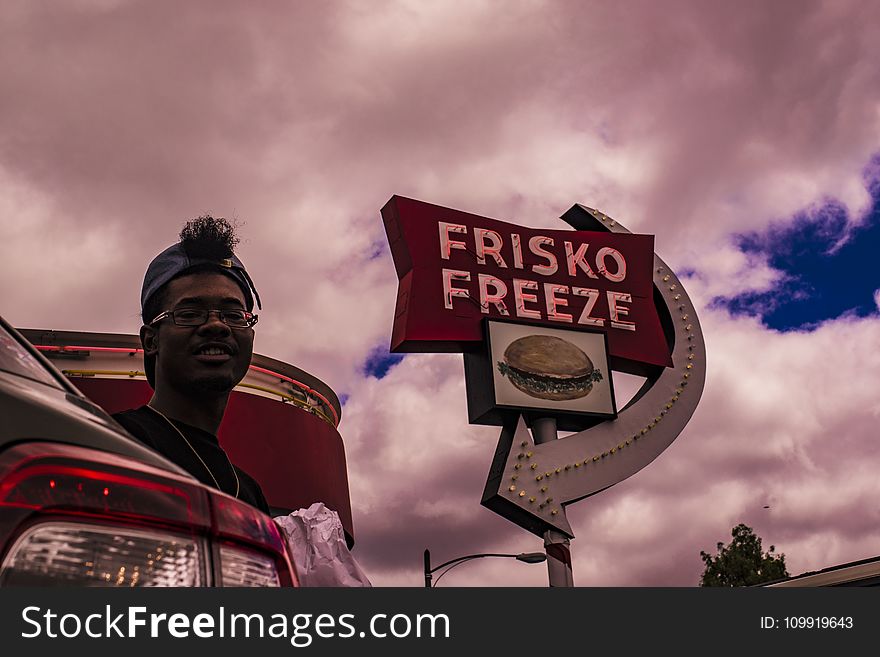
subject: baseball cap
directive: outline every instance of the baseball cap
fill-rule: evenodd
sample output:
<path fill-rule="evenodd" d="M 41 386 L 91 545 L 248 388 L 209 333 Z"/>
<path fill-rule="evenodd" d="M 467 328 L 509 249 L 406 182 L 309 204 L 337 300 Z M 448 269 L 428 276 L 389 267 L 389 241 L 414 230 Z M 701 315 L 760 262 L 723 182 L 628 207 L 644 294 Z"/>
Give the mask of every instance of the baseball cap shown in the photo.
<path fill-rule="evenodd" d="M 215 259 L 203 257 L 190 256 L 180 242 L 167 248 L 154 258 L 148 267 L 144 278 L 141 295 L 141 308 L 143 312 L 150 298 L 163 286 L 176 277 L 192 269 L 212 268 L 233 278 L 239 285 L 244 293 L 247 307 L 252 309 L 255 303 L 261 310 L 261 301 L 253 283 L 242 262 L 234 253 L 225 258 Z"/>

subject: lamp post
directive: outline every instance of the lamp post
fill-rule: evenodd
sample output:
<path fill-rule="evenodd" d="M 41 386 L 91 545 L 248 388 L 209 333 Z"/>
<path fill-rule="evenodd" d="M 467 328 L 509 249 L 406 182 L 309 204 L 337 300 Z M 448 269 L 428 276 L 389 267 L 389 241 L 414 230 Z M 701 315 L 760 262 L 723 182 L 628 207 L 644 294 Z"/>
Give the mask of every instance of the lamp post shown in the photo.
<path fill-rule="evenodd" d="M 491 557 L 513 558 L 524 563 L 539 563 L 544 562 L 547 558 L 546 554 L 542 552 L 523 553 L 515 554 L 485 553 L 462 556 L 445 562 L 432 568 L 429 549 L 425 549 L 424 554 L 424 569 L 425 587 L 430 588 L 436 584 L 443 575 L 457 565 L 466 561 L 480 558 Z M 432 584 L 432 574 L 445 567 L 449 567 L 437 576 L 437 580 Z"/>

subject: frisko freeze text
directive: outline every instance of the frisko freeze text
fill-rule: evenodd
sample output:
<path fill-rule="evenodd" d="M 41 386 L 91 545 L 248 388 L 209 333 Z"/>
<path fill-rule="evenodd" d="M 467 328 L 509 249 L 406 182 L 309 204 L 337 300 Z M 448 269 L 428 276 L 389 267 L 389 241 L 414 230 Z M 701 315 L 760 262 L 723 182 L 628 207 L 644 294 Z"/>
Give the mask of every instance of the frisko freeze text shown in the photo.
<path fill-rule="evenodd" d="M 606 246 L 591 249 L 589 243 L 557 239 L 536 234 L 525 241 L 526 257 L 521 233 L 510 233 L 505 236 L 492 229 L 475 227 L 470 231 L 467 225 L 438 221 L 438 231 L 440 258 L 446 261 L 452 260 L 454 250 L 461 251 L 472 258 L 475 269 L 492 265 L 497 269 L 512 271 L 509 277 L 482 272 L 444 267 L 441 272 L 444 305 L 447 310 L 454 310 L 455 299 L 478 304 L 481 313 L 535 320 L 542 320 L 634 331 L 637 324 L 626 319 L 633 294 L 624 290 L 603 290 L 586 286 L 601 278 L 611 283 L 624 283 L 627 275 L 627 260 L 617 248 Z M 573 280 L 571 285 L 540 280 L 552 276 L 556 281 L 561 270 Z"/>
<path fill-rule="evenodd" d="M 484 341 L 485 320 L 494 319 L 551 327 L 601 331 L 608 337 L 608 353 L 615 366 L 637 374 L 653 366 L 671 366 L 669 348 L 655 303 L 653 235 L 608 231 L 608 222 L 595 230 L 532 228 L 395 195 L 382 207 L 382 217 L 399 282 L 390 347 L 391 352 L 468 352 Z M 565 214 L 581 214 L 580 205 Z"/>

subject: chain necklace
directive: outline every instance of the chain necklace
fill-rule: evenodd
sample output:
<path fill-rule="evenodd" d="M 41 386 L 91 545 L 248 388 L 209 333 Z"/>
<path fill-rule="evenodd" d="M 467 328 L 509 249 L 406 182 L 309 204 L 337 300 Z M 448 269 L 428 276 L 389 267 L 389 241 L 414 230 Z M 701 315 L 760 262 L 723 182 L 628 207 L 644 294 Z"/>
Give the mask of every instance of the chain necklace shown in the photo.
<path fill-rule="evenodd" d="M 222 491 L 221 486 L 211 470 L 184 434 L 170 419 L 157 409 L 148 404 L 147 407 L 165 420 L 180 436 L 196 456 L 205 469 L 211 477 L 214 482 L 217 489 Z M 233 473 L 236 485 L 236 489 L 234 497 L 238 498 L 240 490 L 240 481 L 234 466 L 225 451 L 221 447 L 220 449 L 226 458 Z"/>

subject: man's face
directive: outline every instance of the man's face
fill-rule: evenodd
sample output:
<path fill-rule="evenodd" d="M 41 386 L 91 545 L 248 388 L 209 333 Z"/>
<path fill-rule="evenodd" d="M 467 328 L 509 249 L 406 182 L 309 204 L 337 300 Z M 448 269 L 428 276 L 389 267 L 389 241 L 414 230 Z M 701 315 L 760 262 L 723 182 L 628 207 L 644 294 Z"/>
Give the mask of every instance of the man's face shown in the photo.
<path fill-rule="evenodd" d="M 254 333 L 252 328 L 231 328 L 222 322 L 216 313 L 211 313 L 205 323 L 200 326 L 177 326 L 169 316 L 151 327 L 143 327 L 142 334 L 146 352 L 156 355 L 156 390 L 161 391 L 165 385 L 186 395 L 229 392 L 245 377 L 252 358 Z M 244 293 L 232 278 L 220 273 L 201 272 L 173 279 L 167 286 L 163 311 L 190 308 L 214 310 L 246 310 Z"/>

